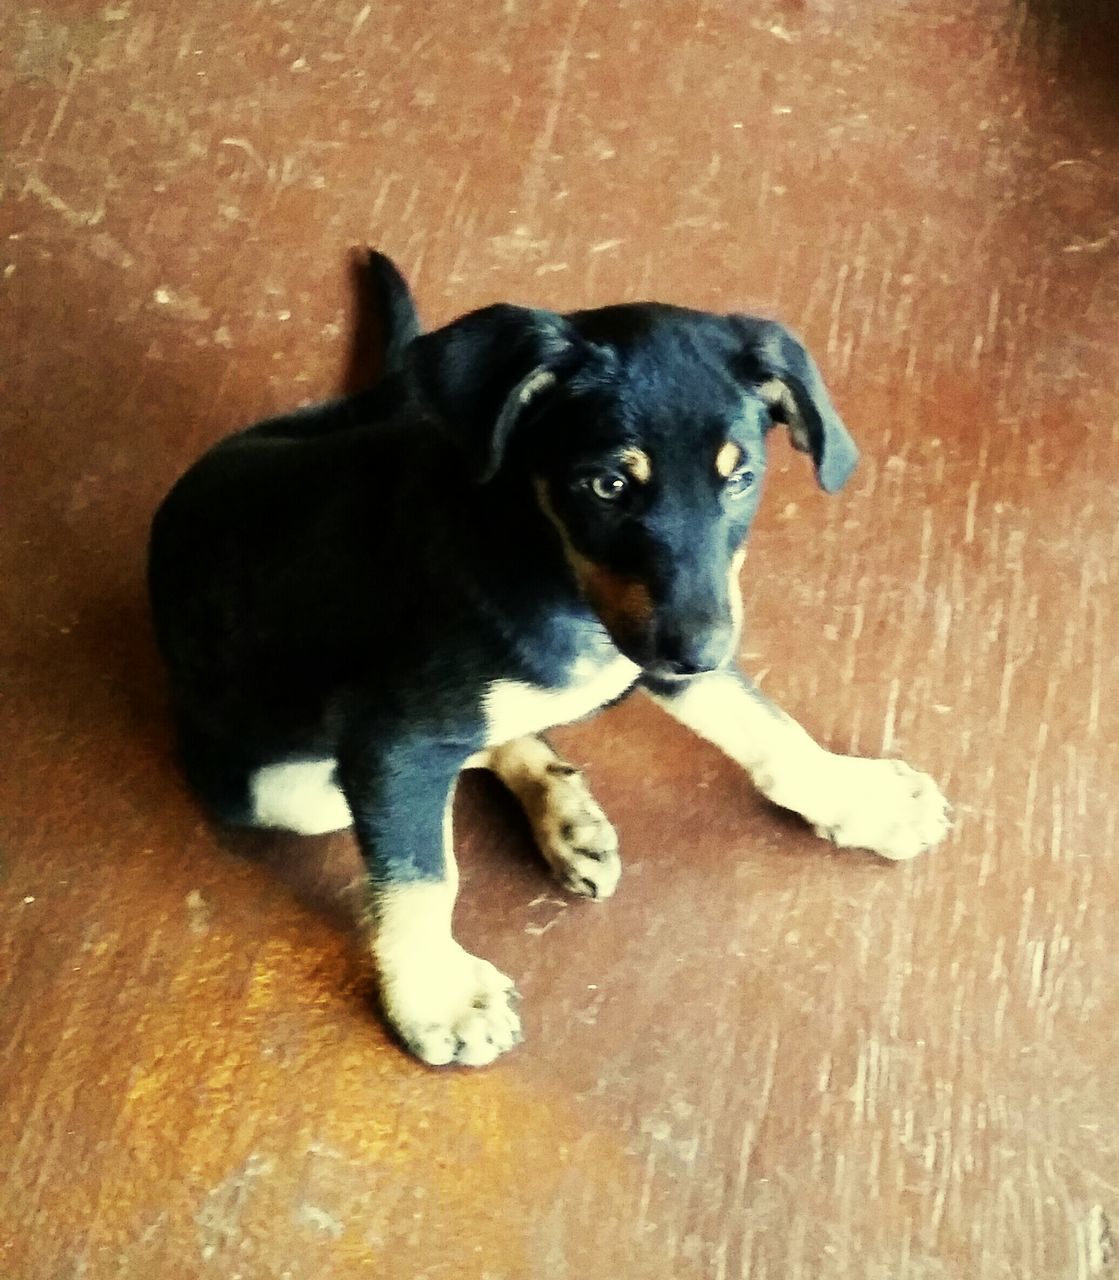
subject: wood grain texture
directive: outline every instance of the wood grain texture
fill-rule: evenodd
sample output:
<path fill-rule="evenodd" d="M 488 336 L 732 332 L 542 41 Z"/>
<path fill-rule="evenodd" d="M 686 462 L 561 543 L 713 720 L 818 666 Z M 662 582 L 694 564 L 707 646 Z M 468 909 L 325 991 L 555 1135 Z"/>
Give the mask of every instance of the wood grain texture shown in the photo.
<path fill-rule="evenodd" d="M 0 1275 L 16 1280 L 586 1277 L 772 1280 L 1083 1280 L 1117 1274 L 1119 778 L 1119 44 L 1108 0 L 677 2 L 300 3 L 55 3 L 4 16 L 0 111 L 6 125 L 0 227 L 4 359 L 0 833 Z M 745 668 L 832 748 L 901 754 L 937 775 L 956 805 L 956 830 L 936 853 L 905 867 L 835 853 L 753 795 L 731 765 L 642 702 L 557 736 L 588 773 L 622 840 L 627 872 L 609 905 L 571 901 L 552 888 L 529 848 L 524 823 L 493 784 L 471 777 L 458 799 L 462 941 L 519 979 L 529 1040 L 498 1067 L 478 1074 L 423 1071 L 389 1042 L 350 931 L 357 861 L 350 840 L 234 836 L 205 824 L 175 773 L 141 585 L 147 519 L 168 483 L 211 440 L 254 417 L 332 392 L 347 374 L 346 249 L 369 240 L 402 262 L 432 323 L 497 298 L 568 308 L 642 296 L 781 315 L 806 335 L 864 452 L 860 472 L 837 499 L 816 492 L 805 460 L 775 439 L 766 500 L 745 568 Z"/>

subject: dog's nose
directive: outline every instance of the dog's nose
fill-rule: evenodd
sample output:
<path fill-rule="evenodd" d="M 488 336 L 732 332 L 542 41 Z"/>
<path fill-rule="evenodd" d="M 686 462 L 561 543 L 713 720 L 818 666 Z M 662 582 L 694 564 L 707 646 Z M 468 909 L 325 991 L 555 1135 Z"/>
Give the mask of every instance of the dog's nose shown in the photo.
<path fill-rule="evenodd" d="M 714 670 L 721 666 L 728 656 L 732 634 L 728 627 L 710 627 L 679 629 L 673 628 L 662 631 L 657 646 L 657 662 L 653 665 L 662 672 L 680 677 L 697 675 Z"/>
<path fill-rule="evenodd" d="M 673 677 L 689 677 L 717 670 L 717 666 L 699 666 L 692 662 L 687 662 L 679 660 L 663 660 L 653 665 L 652 674 Z"/>

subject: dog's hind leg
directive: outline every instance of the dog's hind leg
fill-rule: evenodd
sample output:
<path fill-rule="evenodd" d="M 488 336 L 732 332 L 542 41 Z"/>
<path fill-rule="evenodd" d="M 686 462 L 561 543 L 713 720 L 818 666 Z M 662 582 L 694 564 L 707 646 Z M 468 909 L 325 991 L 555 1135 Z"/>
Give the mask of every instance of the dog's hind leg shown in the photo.
<path fill-rule="evenodd" d="M 617 835 L 577 769 L 560 758 L 544 739 L 530 735 L 489 750 L 480 762 L 493 772 L 520 802 L 531 825 L 539 849 L 563 886 L 572 892 L 597 899 L 613 895 L 621 873 Z"/>
<path fill-rule="evenodd" d="M 282 829 L 305 835 L 316 835 L 348 829 L 353 821 L 349 806 L 336 780 L 336 762 L 331 758 L 269 764 L 257 769 L 250 778 L 253 826 Z"/>
<path fill-rule="evenodd" d="M 212 815 L 224 822 L 239 826 L 255 826 L 253 803 L 249 785 L 254 761 L 234 743 L 198 726 L 192 717 L 180 711 L 176 716 L 177 744 L 181 765 L 191 787 Z"/>
<path fill-rule="evenodd" d="M 321 758 L 262 764 L 259 757 L 241 744 L 199 727 L 187 714 L 179 714 L 177 727 L 180 757 L 189 782 L 207 807 L 220 820 L 238 826 L 282 829 L 309 836 L 345 829 L 353 824 L 349 808 L 335 778 L 335 760 Z"/>

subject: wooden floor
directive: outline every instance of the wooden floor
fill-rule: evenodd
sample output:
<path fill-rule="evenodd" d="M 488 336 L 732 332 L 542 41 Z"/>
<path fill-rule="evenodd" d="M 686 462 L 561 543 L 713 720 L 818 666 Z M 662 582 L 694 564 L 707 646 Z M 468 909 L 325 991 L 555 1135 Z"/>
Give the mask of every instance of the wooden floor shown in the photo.
<path fill-rule="evenodd" d="M 1076 1280 L 1116 1274 L 1119 1245 L 1119 45 L 1113 0 L 664 0 L 428 0 L 424 3 L 47 2 L 8 8 L 0 58 L 3 491 L 0 907 L 0 1274 L 7 1280 L 331 1280 L 351 1277 L 585 1280 Z M 460 788 L 461 938 L 518 979 L 528 1040 L 490 1070 L 425 1070 L 399 1052 L 377 1018 L 370 975 L 350 929 L 357 861 L 350 839 L 239 838 L 206 823 L 176 775 L 143 592 L 145 528 L 162 491 L 207 442 L 258 416 L 332 393 L 344 380 L 352 315 L 344 255 L 366 240 L 391 251 L 412 277 L 429 324 L 498 298 L 566 308 L 648 296 L 715 309 L 768 309 L 806 334 L 865 453 L 854 484 L 829 500 L 782 440 L 745 571 L 744 667 L 832 748 L 903 755 L 938 777 L 956 807 L 952 836 L 925 859 L 900 867 L 834 851 L 753 794 L 733 766 L 639 700 L 559 735 L 620 827 L 628 869 L 610 904 L 572 901 L 548 883 L 509 800 L 479 775 Z"/>

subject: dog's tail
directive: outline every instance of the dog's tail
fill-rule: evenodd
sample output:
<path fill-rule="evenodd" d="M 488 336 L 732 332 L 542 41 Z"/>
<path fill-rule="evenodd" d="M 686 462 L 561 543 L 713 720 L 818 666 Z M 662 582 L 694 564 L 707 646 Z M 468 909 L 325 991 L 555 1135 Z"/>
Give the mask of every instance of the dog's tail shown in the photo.
<path fill-rule="evenodd" d="M 403 276 L 389 257 L 371 248 L 361 247 L 351 251 L 349 264 L 353 303 L 353 327 L 340 387 L 342 394 L 356 394 L 372 387 L 384 378 L 402 370 L 405 350 L 422 329 L 411 291 Z"/>
<path fill-rule="evenodd" d="M 384 371 L 387 376 L 400 370 L 405 349 L 422 331 L 422 326 L 410 288 L 399 270 L 389 257 L 375 250 L 368 249 L 365 256 L 364 271 L 374 288 L 382 331 L 384 358 Z"/>

